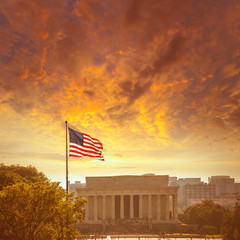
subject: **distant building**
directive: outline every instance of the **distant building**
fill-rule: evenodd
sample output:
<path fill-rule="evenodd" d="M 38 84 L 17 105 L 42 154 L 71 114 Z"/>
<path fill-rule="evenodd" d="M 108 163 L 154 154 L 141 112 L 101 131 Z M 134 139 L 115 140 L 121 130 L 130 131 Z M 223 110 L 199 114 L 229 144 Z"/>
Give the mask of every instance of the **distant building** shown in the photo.
<path fill-rule="evenodd" d="M 70 180 L 68 183 L 69 189 L 69 193 L 75 192 L 76 193 L 78 188 L 85 188 L 86 186 L 86 184 L 85 183 L 81 183 L 81 181 L 75 181 L 75 183 L 70 183 Z"/>
<path fill-rule="evenodd" d="M 169 186 L 179 186 L 178 193 L 178 206 L 179 212 L 185 211 L 185 209 L 193 204 L 200 202 L 205 199 L 211 199 L 215 202 L 225 207 L 229 208 L 233 208 L 237 197 L 240 193 L 240 183 L 236 183 L 234 178 L 232 178 L 229 176 L 213 176 L 208 178 L 208 184 L 201 181 L 201 178 L 185 178 L 169 177 Z"/>
<path fill-rule="evenodd" d="M 201 183 L 201 178 L 178 178 L 178 179 L 177 181 L 179 186 L 183 186 L 187 184 L 196 184 Z"/>
<path fill-rule="evenodd" d="M 201 183 L 201 178 L 179 178 L 177 181 L 177 186 L 178 184 L 179 188 L 178 192 L 179 196 L 184 196 L 184 186 L 188 184 L 193 185 Z"/>
<path fill-rule="evenodd" d="M 187 199 L 197 199 L 201 200 L 206 199 L 211 199 L 215 198 L 215 188 L 216 188 L 214 184 L 210 184 L 204 183 L 200 182 L 202 183 L 194 184 L 188 184 L 184 186 L 184 198 Z"/>
<path fill-rule="evenodd" d="M 201 178 L 181 178 L 177 179 L 177 177 L 170 177 L 169 182 L 171 187 L 172 186 L 179 186 L 178 193 L 179 198 L 178 205 L 179 210 L 181 213 L 185 209 L 190 206 L 193 200 L 199 202 L 204 199 L 210 199 L 215 198 L 215 185 L 209 184 L 207 184 L 201 181 Z"/>
<path fill-rule="evenodd" d="M 211 184 L 215 184 L 216 186 L 216 195 L 219 196 L 226 194 L 233 194 L 235 191 L 235 180 L 234 178 L 230 178 L 230 176 L 210 176 L 212 177 L 208 178 L 208 182 Z"/>
<path fill-rule="evenodd" d="M 240 193 L 240 183 L 236 183 L 234 184 L 235 188 L 234 192 L 236 193 Z"/>
<path fill-rule="evenodd" d="M 169 186 L 178 186 L 178 182 L 177 184 L 178 178 L 176 177 L 169 177 Z"/>

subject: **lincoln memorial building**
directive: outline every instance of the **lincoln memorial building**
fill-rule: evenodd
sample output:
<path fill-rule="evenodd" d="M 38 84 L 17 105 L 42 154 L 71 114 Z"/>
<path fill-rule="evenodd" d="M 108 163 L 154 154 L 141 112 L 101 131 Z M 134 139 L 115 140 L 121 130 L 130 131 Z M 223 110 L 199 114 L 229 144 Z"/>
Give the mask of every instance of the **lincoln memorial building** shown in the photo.
<path fill-rule="evenodd" d="M 169 177 L 166 175 L 157 175 L 150 174 L 146 175 L 113 176 L 107 177 L 86 177 L 86 185 L 84 186 L 80 185 L 74 189 L 78 196 L 85 198 L 88 202 L 85 207 L 85 219 L 84 224 L 92 225 L 96 226 L 97 224 L 102 225 L 136 224 L 135 225 L 147 224 L 150 228 L 153 224 L 165 224 L 178 223 L 177 195 L 178 187 L 168 186 L 168 181 Z"/>

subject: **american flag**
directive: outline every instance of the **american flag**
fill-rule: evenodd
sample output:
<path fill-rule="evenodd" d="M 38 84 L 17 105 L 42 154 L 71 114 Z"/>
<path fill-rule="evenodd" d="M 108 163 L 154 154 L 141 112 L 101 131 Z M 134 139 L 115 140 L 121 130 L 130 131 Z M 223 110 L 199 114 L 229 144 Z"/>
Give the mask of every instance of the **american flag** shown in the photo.
<path fill-rule="evenodd" d="M 103 146 L 101 142 L 97 139 L 96 138 L 92 138 L 90 135 L 76 131 L 68 127 L 69 131 L 69 137 L 70 141 L 69 148 L 69 156 L 72 157 L 88 157 L 95 158 L 98 160 L 104 161 L 104 157 L 102 156 Z"/>

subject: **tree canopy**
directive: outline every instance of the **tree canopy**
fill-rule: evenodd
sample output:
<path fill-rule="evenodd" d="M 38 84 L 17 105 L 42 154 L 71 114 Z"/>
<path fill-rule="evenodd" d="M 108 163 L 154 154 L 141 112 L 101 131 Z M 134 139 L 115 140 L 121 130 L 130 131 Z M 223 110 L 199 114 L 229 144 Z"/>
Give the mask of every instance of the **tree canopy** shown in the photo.
<path fill-rule="evenodd" d="M 225 218 L 226 214 L 229 214 L 229 210 L 226 209 L 218 204 L 214 203 L 214 201 L 212 200 L 204 200 L 200 203 L 198 203 L 191 206 L 184 211 L 183 221 L 186 223 L 193 224 L 197 224 L 200 228 L 204 226 L 213 226 L 217 228 L 218 232 L 220 232 L 222 224 Z"/>
<path fill-rule="evenodd" d="M 227 240 L 240 240 L 240 198 L 236 202 L 233 212 L 213 202 L 213 200 L 204 200 L 200 203 L 195 204 L 191 206 L 184 211 L 183 218 L 183 222 L 190 224 L 197 224 L 199 227 L 201 233 L 207 234 L 222 233 Z"/>
<path fill-rule="evenodd" d="M 222 231 L 227 240 L 239 240 L 240 238 L 240 200 L 239 198 L 235 204 L 234 211 L 229 215 L 227 217 L 224 222 L 222 229 Z"/>
<path fill-rule="evenodd" d="M 15 240 L 19 239 L 26 240 L 33 240 L 52 239 L 61 240 L 66 239 L 70 240 L 75 239 L 78 233 L 74 226 L 77 221 L 83 221 L 83 209 L 86 201 L 80 197 L 76 197 L 72 194 L 66 194 L 66 192 L 58 183 L 48 181 L 45 175 L 38 173 L 36 169 L 32 167 L 11 166 L 11 168 L 6 168 L 1 166 L 1 171 L 5 173 L 4 177 L 2 179 L 8 180 L 1 185 L 4 186 L 0 192 L 0 240 L 6 240 L 10 239 Z"/>
<path fill-rule="evenodd" d="M 0 164 L 0 190 L 7 186 L 12 185 L 19 182 L 35 182 L 40 180 L 44 182 L 48 181 L 48 178 L 41 172 L 37 171 L 37 170 L 35 167 L 31 166 L 24 167 L 24 166 L 17 165 L 13 165 L 7 166 L 3 164 Z"/>

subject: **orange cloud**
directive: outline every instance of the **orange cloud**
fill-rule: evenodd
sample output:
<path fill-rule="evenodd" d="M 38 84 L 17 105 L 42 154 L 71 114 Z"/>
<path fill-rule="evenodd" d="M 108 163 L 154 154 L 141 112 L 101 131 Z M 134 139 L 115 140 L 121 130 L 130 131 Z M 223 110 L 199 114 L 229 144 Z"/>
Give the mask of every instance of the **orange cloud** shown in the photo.
<path fill-rule="evenodd" d="M 1 33 L 0 46 L 1 75 L 0 82 L 1 103 L 6 111 L 0 114 L 4 121 L 13 118 L 28 122 L 40 129 L 52 128 L 56 130 L 54 134 L 59 137 L 62 122 L 66 120 L 86 131 L 98 134 L 106 142 L 109 156 L 113 158 L 121 152 L 135 162 L 141 148 L 144 153 L 144 158 L 158 159 L 164 149 L 169 148 L 169 152 L 178 152 L 186 146 L 197 154 L 211 144 L 222 151 L 221 139 L 228 147 L 233 141 L 238 148 L 237 134 L 239 127 L 239 79 L 240 74 L 239 57 L 239 3 L 226 1 L 216 2 L 195 1 L 193 5 L 188 2 L 164 1 L 103 1 L 95 0 L 69 1 L 65 0 L 44 2 L 39 0 L 28 1 L 24 0 L 20 4 L 15 1 L 1 1 L 0 6 L 0 29 Z M 22 124 L 21 128 L 26 128 L 27 124 Z M 176 153 L 172 158 L 179 158 Z M 204 136 L 209 136 L 207 140 Z"/>
<path fill-rule="evenodd" d="M 47 32 L 41 32 L 40 35 L 43 39 L 47 39 L 49 37 L 49 33 Z"/>

